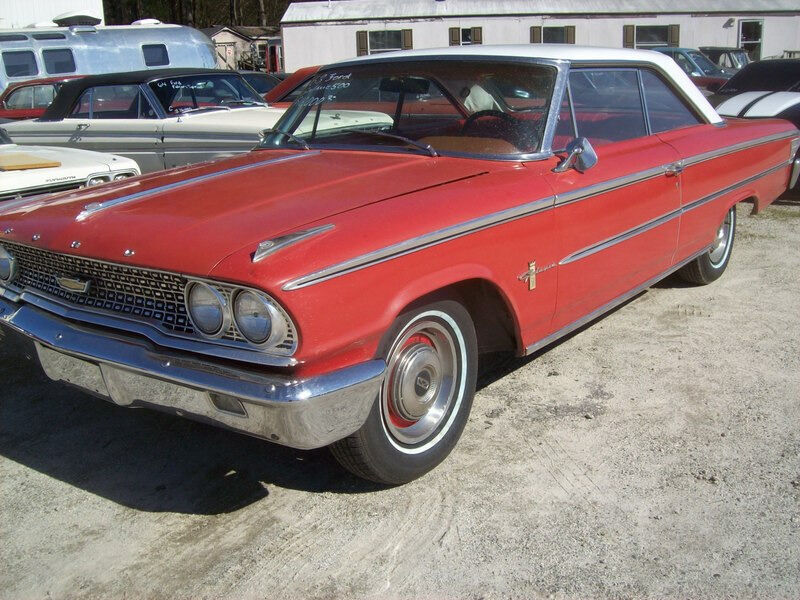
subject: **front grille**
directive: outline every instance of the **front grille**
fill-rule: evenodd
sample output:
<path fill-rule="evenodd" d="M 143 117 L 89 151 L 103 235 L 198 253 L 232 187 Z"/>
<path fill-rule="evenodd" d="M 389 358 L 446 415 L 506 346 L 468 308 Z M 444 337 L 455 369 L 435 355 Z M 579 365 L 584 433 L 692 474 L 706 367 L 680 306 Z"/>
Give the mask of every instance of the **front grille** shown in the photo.
<path fill-rule="evenodd" d="M 86 182 L 83 180 L 54 184 L 45 186 L 41 186 L 34 188 L 29 188 L 21 191 L 9 192 L 0 192 L 0 201 L 22 198 L 48 193 L 53 193 L 71 190 L 80 188 Z"/>
<path fill-rule="evenodd" d="M 147 323 L 167 334 L 197 339 L 203 337 L 194 330 L 185 305 L 184 290 L 188 280 L 180 275 L 71 256 L 11 242 L 3 241 L 2 245 L 17 259 L 18 273 L 12 284 L 24 290 L 33 291 L 64 304 L 95 312 L 109 314 Z M 62 276 L 90 282 L 88 291 L 84 293 L 66 291 L 56 281 Z M 296 336 L 291 323 L 287 317 L 288 335 L 275 349 L 284 354 L 291 354 L 296 346 Z M 239 332 L 233 322 L 221 339 L 237 345 L 248 346 L 248 342 Z M 235 287 L 213 282 L 227 297 L 230 306 Z"/>

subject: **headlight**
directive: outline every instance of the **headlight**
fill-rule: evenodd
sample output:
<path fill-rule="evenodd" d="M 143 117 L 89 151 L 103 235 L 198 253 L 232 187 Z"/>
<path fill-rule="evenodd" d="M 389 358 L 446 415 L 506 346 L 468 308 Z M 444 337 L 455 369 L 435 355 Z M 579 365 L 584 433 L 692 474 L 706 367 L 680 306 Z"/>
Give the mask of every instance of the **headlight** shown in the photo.
<path fill-rule="evenodd" d="M 124 172 L 126 173 L 119 173 L 115 175 L 114 174 L 113 180 L 116 181 L 128 178 L 134 176 L 134 173 L 128 172 Z"/>
<path fill-rule="evenodd" d="M 8 283 L 15 278 L 17 266 L 16 260 L 4 247 L 0 246 L 0 281 Z"/>
<path fill-rule="evenodd" d="M 87 182 L 87 186 L 92 186 L 108 182 L 109 180 L 108 176 L 95 176 L 90 178 Z"/>
<path fill-rule="evenodd" d="M 247 290 L 241 290 L 235 295 L 233 315 L 237 326 L 244 337 L 254 344 L 272 344 L 283 340 L 287 333 L 285 321 L 276 307 L 264 296 L 255 292 Z"/>
<path fill-rule="evenodd" d="M 225 296 L 221 292 L 209 285 L 201 282 L 191 282 L 187 288 L 186 297 L 189 315 L 196 328 L 203 334 L 210 337 L 218 337 L 226 332 L 230 323 L 230 317 Z"/>

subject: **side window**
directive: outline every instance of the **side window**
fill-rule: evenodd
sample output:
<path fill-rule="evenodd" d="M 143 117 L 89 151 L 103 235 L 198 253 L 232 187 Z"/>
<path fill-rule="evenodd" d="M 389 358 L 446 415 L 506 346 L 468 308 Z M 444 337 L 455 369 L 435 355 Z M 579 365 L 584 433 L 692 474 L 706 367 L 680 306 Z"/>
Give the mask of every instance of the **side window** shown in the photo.
<path fill-rule="evenodd" d="M 33 87 L 34 94 L 33 103 L 34 108 L 47 108 L 52 102 L 55 95 L 55 86 L 51 84 L 46 85 L 39 85 Z"/>
<path fill-rule="evenodd" d="M 116 86 L 98 86 L 85 91 L 69 116 L 76 118 L 109 119 L 126 119 L 151 118 L 155 116 L 147 100 L 141 92 L 138 86 L 132 85 L 120 85 Z"/>
<path fill-rule="evenodd" d="M 699 124 L 703 123 L 660 78 L 652 72 L 642 70 L 642 80 L 652 134 L 678 128 Z"/>
<path fill-rule="evenodd" d="M 27 86 L 18 89 L 11 92 L 5 102 L 6 109 L 29 109 L 33 107 L 33 90 L 31 86 Z"/>
<path fill-rule="evenodd" d="M 552 150 L 557 151 L 564 150 L 569 142 L 576 137 L 575 132 L 575 125 L 572 117 L 572 113 L 569 98 L 569 93 L 565 92 L 559 111 L 558 119 L 552 144 Z"/>
<path fill-rule="evenodd" d="M 42 51 L 45 65 L 45 69 L 48 74 L 58 74 L 75 73 L 76 67 L 71 49 L 47 49 Z"/>
<path fill-rule="evenodd" d="M 569 81 L 578 135 L 589 139 L 594 146 L 645 136 L 647 132 L 637 74 L 634 69 L 583 69 L 571 71 Z"/>
<path fill-rule="evenodd" d="M 33 51 L 4 51 L 2 55 L 6 75 L 9 77 L 16 77 L 33 76 L 38 74 L 38 69 L 35 57 Z"/>
<path fill-rule="evenodd" d="M 153 44 L 151 45 L 143 45 L 142 49 L 145 65 L 149 67 L 154 66 L 164 66 L 169 65 L 169 58 L 166 46 L 163 44 Z"/>

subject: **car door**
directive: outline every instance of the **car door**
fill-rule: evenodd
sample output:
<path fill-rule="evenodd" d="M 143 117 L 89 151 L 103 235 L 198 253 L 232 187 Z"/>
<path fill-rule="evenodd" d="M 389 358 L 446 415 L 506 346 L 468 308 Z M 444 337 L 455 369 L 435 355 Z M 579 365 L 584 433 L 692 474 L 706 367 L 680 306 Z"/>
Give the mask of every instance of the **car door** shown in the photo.
<path fill-rule="evenodd" d="M 161 123 L 149 101 L 137 85 L 111 85 L 94 87 L 85 91 L 69 116 L 63 120 L 63 133 L 68 134 L 67 144 L 91 150 L 122 155 L 135 160 L 143 173 L 163 169 L 164 163 L 161 151 Z"/>
<path fill-rule="evenodd" d="M 569 78 L 567 101 L 562 109 L 554 145 L 576 136 L 588 138 L 597 153 L 598 163 L 583 174 L 573 169 L 548 175 L 556 194 L 555 225 L 560 233 L 561 247 L 558 269 L 558 293 L 553 328 L 557 330 L 618 299 L 631 290 L 666 271 L 671 264 L 677 243 L 680 208 L 679 180 L 673 167 L 679 158 L 676 151 L 650 132 L 642 100 L 639 71 L 633 68 L 619 69 L 572 69 Z"/>

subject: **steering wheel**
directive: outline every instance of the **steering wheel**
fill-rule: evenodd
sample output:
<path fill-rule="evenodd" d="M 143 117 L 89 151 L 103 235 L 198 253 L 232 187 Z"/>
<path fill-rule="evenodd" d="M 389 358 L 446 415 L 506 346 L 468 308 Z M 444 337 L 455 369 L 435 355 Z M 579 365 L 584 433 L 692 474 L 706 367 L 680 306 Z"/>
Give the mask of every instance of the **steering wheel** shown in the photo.
<path fill-rule="evenodd" d="M 498 109 L 488 109 L 484 110 L 481 110 L 474 113 L 467 117 L 462 127 L 462 132 L 464 131 L 479 119 L 485 117 L 497 117 L 509 123 L 515 122 L 514 117 Z"/>

